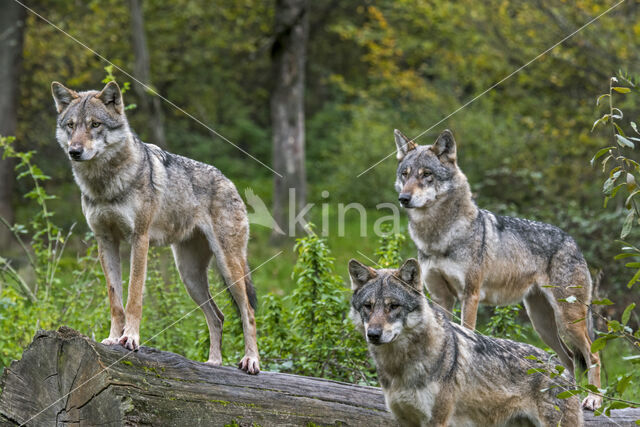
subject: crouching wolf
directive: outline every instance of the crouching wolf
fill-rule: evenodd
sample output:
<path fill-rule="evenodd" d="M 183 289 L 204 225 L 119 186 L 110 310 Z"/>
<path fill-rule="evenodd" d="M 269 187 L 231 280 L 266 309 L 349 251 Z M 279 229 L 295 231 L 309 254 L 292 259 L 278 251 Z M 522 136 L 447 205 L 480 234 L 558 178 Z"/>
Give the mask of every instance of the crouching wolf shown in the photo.
<path fill-rule="evenodd" d="M 111 310 L 111 327 L 109 337 L 102 341 L 108 345 L 120 344 L 130 350 L 136 350 L 140 343 L 139 333 L 142 311 L 142 301 L 149 245 L 171 245 L 177 268 L 189 294 L 204 313 L 210 333 L 210 350 L 208 364 L 220 366 L 223 315 L 210 295 L 207 274 L 208 266 L 213 254 L 219 271 L 241 314 L 245 341 L 245 355 L 238 365 L 246 372 L 256 374 L 260 371 L 254 312 L 256 297 L 246 257 L 249 228 L 245 206 L 234 185 L 215 167 L 163 151 L 155 145 L 143 143 L 130 129 L 125 115 L 122 94 L 116 82 L 110 82 L 100 91 L 75 92 L 54 81 L 52 91 L 58 113 L 56 135 L 58 142 L 70 158 L 73 174 L 82 194 L 82 209 L 87 221 L 97 240 L 100 260 L 106 279 Z M 131 243 L 131 267 L 126 310 L 122 302 L 122 284 L 119 248 L 121 240 Z"/>
<path fill-rule="evenodd" d="M 554 226 L 528 220 L 501 216 L 478 208 L 473 200 L 467 179 L 457 164 L 456 143 L 451 132 L 447 129 L 430 146 L 419 146 L 395 130 L 398 164 L 395 186 L 399 194 L 399 201 L 407 209 L 410 234 L 418 249 L 418 256 L 426 285 L 434 301 L 450 314 L 457 297 L 462 304 L 462 324 L 471 329 L 475 328 L 478 303 L 495 305 L 512 304 L 522 300 L 535 329 L 547 345 L 557 353 L 561 361 L 570 372 L 574 372 L 574 351 L 581 366 L 589 368 L 588 375 L 590 384 L 600 387 L 600 361 L 597 353 L 591 353 L 590 327 L 591 323 L 589 305 L 591 301 L 592 281 L 587 265 L 575 241 L 566 233 Z M 591 393 L 583 402 L 584 407 L 593 410 L 601 405 L 602 397 Z M 565 300 L 572 295 L 577 299 L 573 304 Z M 565 338 L 573 351 L 565 343 L 561 337 Z"/>
<path fill-rule="evenodd" d="M 355 260 L 348 262 L 352 286 L 351 316 L 357 327 L 364 335 L 375 363 L 387 405 L 401 425 L 412 426 L 436 425 L 444 426 L 533 424 L 539 426 L 579 426 L 583 424 L 580 402 L 576 396 L 565 399 L 557 399 L 557 394 L 573 386 L 571 375 L 553 378 L 542 372 L 527 374 L 528 369 L 542 366 L 527 357 L 531 356 L 547 361 L 550 356 L 536 347 L 508 340 L 490 338 L 450 322 L 442 311 L 431 307 L 424 295 L 418 261 L 409 258 L 399 270 L 385 269 L 375 270 Z M 550 367 L 547 362 L 543 366 Z"/>

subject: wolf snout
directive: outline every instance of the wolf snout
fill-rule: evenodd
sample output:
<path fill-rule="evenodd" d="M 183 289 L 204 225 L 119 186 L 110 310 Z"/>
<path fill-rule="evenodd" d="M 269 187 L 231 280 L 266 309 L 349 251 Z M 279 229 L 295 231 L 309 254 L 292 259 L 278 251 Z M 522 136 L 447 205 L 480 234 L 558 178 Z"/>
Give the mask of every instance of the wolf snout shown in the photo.
<path fill-rule="evenodd" d="M 80 160 L 83 152 L 83 148 L 81 147 L 72 147 L 74 146 L 70 147 L 68 152 L 70 157 L 74 160 Z"/>
<path fill-rule="evenodd" d="M 406 207 L 407 206 L 408 206 L 411 200 L 411 194 L 407 193 L 400 193 L 398 199 L 401 204 Z"/>
<path fill-rule="evenodd" d="M 379 343 L 382 335 L 382 328 L 378 327 L 369 327 L 367 331 L 367 335 L 368 341 L 374 344 L 375 344 Z"/>

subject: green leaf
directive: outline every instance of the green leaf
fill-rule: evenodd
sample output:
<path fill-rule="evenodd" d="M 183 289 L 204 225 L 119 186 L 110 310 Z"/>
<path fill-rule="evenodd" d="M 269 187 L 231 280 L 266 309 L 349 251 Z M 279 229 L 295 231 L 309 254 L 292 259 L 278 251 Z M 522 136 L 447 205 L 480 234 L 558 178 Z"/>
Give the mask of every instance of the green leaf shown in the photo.
<path fill-rule="evenodd" d="M 624 221 L 621 233 L 621 238 L 624 239 L 630 232 L 632 228 L 635 214 L 635 210 L 631 210 L 628 214 Z"/>
<path fill-rule="evenodd" d="M 627 284 L 627 287 L 630 288 L 640 279 L 640 269 L 638 269 L 634 275 Z"/>
<path fill-rule="evenodd" d="M 631 313 L 635 307 L 637 305 L 634 303 L 630 303 L 625 309 L 622 315 L 621 320 L 623 325 L 625 325 L 628 323 Z"/>
<path fill-rule="evenodd" d="M 574 390 L 569 390 L 559 393 L 556 397 L 560 399 L 566 399 L 571 397 L 580 393 L 580 390 L 576 389 Z"/>
<path fill-rule="evenodd" d="M 585 388 L 594 393 L 600 393 L 600 390 L 595 386 L 591 384 L 588 384 L 584 386 Z"/>
<path fill-rule="evenodd" d="M 600 149 L 594 156 L 591 160 L 590 163 L 593 167 L 595 161 L 602 156 L 610 151 L 613 147 L 607 147 Z"/>
<path fill-rule="evenodd" d="M 640 256 L 640 254 L 626 253 L 622 253 L 617 255 L 613 258 L 616 260 L 618 260 L 630 257 L 636 257 Z"/>
<path fill-rule="evenodd" d="M 610 114 L 605 114 L 600 118 L 595 121 L 592 127 L 591 131 L 592 131 L 601 123 L 605 123 L 609 120 L 610 116 Z"/>
<path fill-rule="evenodd" d="M 619 93 L 627 93 L 631 92 L 631 89 L 626 87 L 612 87 L 613 90 Z"/>
<path fill-rule="evenodd" d="M 616 384 L 616 389 L 618 393 L 620 393 L 621 396 L 627 388 L 630 383 L 632 378 L 632 374 L 628 374 L 619 379 L 617 386 Z"/>
<path fill-rule="evenodd" d="M 611 96 L 610 95 L 610 94 L 606 93 L 608 94 L 603 94 L 598 97 L 596 103 L 596 104 L 598 107 L 600 102 L 603 98 Z"/>
<path fill-rule="evenodd" d="M 615 135 L 618 141 L 619 145 L 624 146 L 626 146 L 630 148 L 635 148 L 635 146 L 633 142 L 623 136 L 619 134 L 617 134 Z"/>
<path fill-rule="evenodd" d="M 631 208 L 631 204 L 632 198 L 636 196 L 639 192 L 640 194 L 640 190 L 635 190 L 629 195 L 625 202 L 625 208 L 626 206 L 628 210 L 629 209 Z"/>
<path fill-rule="evenodd" d="M 594 305 L 613 305 L 614 303 L 607 298 L 602 298 L 604 299 L 597 300 L 593 300 L 592 303 Z"/>
<path fill-rule="evenodd" d="M 604 336 L 606 337 L 601 337 L 592 342 L 591 348 L 591 352 L 594 353 L 599 351 L 603 349 L 606 345 L 609 338 L 608 336 Z"/>

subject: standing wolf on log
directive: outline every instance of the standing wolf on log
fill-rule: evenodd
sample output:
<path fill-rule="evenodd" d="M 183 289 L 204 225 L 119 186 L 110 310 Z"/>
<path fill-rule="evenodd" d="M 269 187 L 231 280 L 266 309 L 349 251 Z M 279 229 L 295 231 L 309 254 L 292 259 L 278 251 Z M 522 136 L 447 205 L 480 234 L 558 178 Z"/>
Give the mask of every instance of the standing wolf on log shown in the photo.
<path fill-rule="evenodd" d="M 589 382 L 600 389 L 600 361 L 597 353 L 591 353 L 591 313 L 589 309 L 592 291 L 592 280 L 584 257 L 572 237 L 555 226 L 529 220 L 497 215 L 477 207 L 473 200 L 467 178 L 457 165 L 456 143 L 450 130 L 444 130 L 431 146 L 419 146 L 396 129 L 395 134 L 398 164 L 395 186 L 402 206 L 406 208 L 409 219 L 409 232 L 417 248 L 424 281 L 435 302 L 451 314 L 456 298 L 460 300 L 462 308 L 462 324 L 471 329 L 475 329 L 478 303 L 494 305 L 512 304 L 523 300 L 528 314 L 535 329 L 546 344 L 554 350 L 567 369 L 574 373 L 574 352 L 578 362 L 588 370 Z M 602 396 L 590 393 L 582 403 L 585 408 L 594 410 L 601 406 Z M 573 304 L 565 300 L 571 296 L 578 298 Z M 561 337 L 567 339 L 568 347 Z"/>
<path fill-rule="evenodd" d="M 221 347 L 223 315 L 210 295 L 207 274 L 210 259 L 214 256 L 220 273 L 241 314 L 245 343 L 245 355 L 239 363 L 240 368 L 251 374 L 259 373 L 259 362 L 254 311 L 257 299 L 246 257 L 249 228 L 246 209 L 233 183 L 215 167 L 164 151 L 155 145 L 143 143 L 130 129 L 125 114 L 121 91 L 115 82 L 110 82 L 100 91 L 75 92 L 54 81 L 52 91 L 58 113 L 56 135 L 58 141 L 69 157 L 73 174 L 82 194 L 82 209 L 87 221 L 97 240 L 100 260 L 106 279 L 111 310 L 111 327 L 109 337 L 101 341 L 108 345 L 120 344 L 130 350 L 137 350 L 140 344 L 139 331 L 142 313 L 142 302 L 149 245 L 171 245 L 177 268 L 189 294 L 204 313 L 210 333 L 210 353 L 206 363 L 217 366 L 222 364 Z M 122 302 L 122 282 L 119 249 L 121 240 L 131 243 L 131 268 L 126 311 Z"/>

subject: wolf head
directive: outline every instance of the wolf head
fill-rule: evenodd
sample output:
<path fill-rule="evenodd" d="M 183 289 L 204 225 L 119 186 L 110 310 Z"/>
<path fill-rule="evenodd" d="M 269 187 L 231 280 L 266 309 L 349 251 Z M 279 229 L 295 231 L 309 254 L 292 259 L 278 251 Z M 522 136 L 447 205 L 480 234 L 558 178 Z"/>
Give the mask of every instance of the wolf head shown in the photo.
<path fill-rule="evenodd" d="M 409 259 L 397 270 L 385 269 L 375 270 L 353 259 L 349 263 L 349 271 L 353 290 L 351 315 L 357 327 L 361 329 L 368 343 L 379 345 L 391 343 L 401 334 L 405 328 L 413 328 L 421 321 L 425 299 L 422 288 L 419 263 L 414 259 Z"/>
<path fill-rule="evenodd" d="M 98 158 L 111 149 L 115 148 L 126 140 L 129 130 L 120 89 L 115 82 L 108 83 L 100 92 L 96 91 L 77 92 L 67 88 L 57 82 L 53 82 L 51 86 L 53 96 L 58 114 L 57 122 L 56 137 L 61 147 L 65 150 L 72 161 L 87 161 Z"/>
<path fill-rule="evenodd" d="M 398 167 L 395 187 L 399 194 L 399 200 L 404 208 L 427 208 L 446 196 L 453 190 L 466 183 L 466 180 L 458 179 L 462 174 L 458 168 L 456 160 L 456 143 L 450 130 L 443 131 L 432 145 L 426 146 L 420 146 L 409 139 L 399 131 L 395 129 L 394 133 L 397 150 Z"/>

